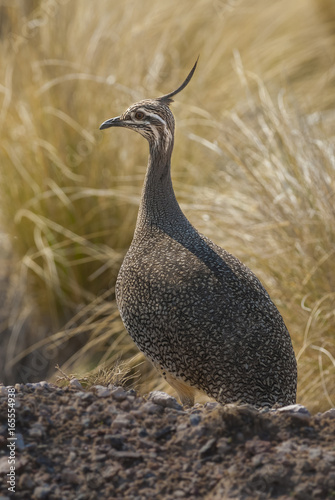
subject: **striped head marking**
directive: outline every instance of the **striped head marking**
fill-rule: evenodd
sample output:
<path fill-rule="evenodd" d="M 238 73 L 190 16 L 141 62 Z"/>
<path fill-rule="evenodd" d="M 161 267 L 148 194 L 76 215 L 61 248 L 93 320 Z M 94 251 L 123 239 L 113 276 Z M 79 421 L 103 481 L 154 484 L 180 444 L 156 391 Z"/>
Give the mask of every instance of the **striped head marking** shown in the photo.
<path fill-rule="evenodd" d="M 158 148 L 162 148 L 166 151 L 173 142 L 174 128 L 174 118 L 169 106 L 173 101 L 172 97 L 181 91 L 188 84 L 194 73 L 197 64 L 197 60 L 191 71 L 182 85 L 172 92 L 155 99 L 149 99 L 141 101 L 130 106 L 122 115 L 105 121 L 99 128 L 103 129 L 116 126 L 132 129 L 139 133 L 148 140 L 149 144 Z"/>

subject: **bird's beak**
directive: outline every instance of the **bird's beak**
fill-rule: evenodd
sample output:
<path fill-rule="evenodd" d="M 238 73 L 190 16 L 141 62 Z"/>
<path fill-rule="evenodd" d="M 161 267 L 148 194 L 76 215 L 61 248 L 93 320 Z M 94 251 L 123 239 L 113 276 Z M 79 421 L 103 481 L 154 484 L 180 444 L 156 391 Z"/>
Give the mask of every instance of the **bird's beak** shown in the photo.
<path fill-rule="evenodd" d="M 113 118 L 107 120 L 101 124 L 99 128 L 100 130 L 115 126 L 123 126 L 123 121 L 122 121 L 120 116 Z"/>

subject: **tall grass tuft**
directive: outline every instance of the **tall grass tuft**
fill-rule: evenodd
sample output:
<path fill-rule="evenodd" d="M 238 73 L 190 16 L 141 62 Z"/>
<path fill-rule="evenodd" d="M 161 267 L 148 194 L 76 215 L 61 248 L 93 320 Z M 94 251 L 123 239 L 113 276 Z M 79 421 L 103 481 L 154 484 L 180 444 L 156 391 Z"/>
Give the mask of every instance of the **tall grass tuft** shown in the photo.
<path fill-rule="evenodd" d="M 299 366 L 298 400 L 314 411 L 335 405 L 334 275 L 334 55 L 334 7 L 329 0 L 263 3 L 244 0 L 215 2 L 210 0 L 158 2 L 125 0 L 118 4 L 103 0 L 93 4 L 85 0 L 20 0 L 11 3 L 0 0 L 0 162 L 0 226 L 2 230 L 0 340 L 4 382 L 33 381 L 52 375 L 56 363 L 81 373 L 114 365 L 119 359 L 133 359 L 137 350 L 123 329 L 114 300 L 114 283 L 122 258 L 131 241 L 147 158 L 147 147 L 141 138 L 118 129 L 104 136 L 98 129 L 100 122 L 121 112 L 135 100 L 171 91 L 182 81 L 200 52 L 199 68 L 191 84 L 172 106 L 178 122 L 172 168 L 176 193 L 190 219 L 199 229 L 247 263 L 262 279 L 282 313 L 293 338 Z M 135 357 L 133 374 L 146 381 L 145 389 L 161 384 L 147 363 Z"/>

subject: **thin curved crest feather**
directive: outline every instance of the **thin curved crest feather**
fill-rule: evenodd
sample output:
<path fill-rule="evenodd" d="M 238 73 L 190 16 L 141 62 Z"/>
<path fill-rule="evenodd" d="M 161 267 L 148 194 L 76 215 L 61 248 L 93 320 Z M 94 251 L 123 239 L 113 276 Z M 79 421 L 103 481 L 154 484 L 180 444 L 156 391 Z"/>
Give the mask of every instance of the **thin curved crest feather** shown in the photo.
<path fill-rule="evenodd" d="M 180 92 L 187 86 L 191 79 L 195 71 L 199 59 L 199 55 L 195 63 L 187 77 L 183 83 L 175 90 L 170 93 L 167 94 L 157 98 L 155 100 L 163 102 L 168 105 L 173 102 L 173 101 L 172 97 L 179 93 Z"/>

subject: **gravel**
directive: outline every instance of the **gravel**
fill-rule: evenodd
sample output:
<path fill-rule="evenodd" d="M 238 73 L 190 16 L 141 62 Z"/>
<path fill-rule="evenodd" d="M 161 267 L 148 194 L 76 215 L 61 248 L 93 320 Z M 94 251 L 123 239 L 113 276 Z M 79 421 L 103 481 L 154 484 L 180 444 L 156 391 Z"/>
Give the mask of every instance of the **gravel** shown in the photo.
<path fill-rule="evenodd" d="M 0 386 L 0 500 L 17 499 L 93 500 L 97 498 L 138 500 L 145 499 L 194 499 L 203 498 L 207 500 L 236 499 L 323 499 L 335 497 L 335 409 L 312 416 L 305 407 L 297 405 L 274 411 L 258 411 L 249 406 L 219 405 L 213 402 L 184 409 L 173 397 L 156 390 L 146 398 L 120 387 L 95 386 L 86 391 L 77 379 L 64 389 L 44 381 L 36 384 L 16 385 L 15 406 L 16 416 L 15 495 L 8 491 L 7 478 L 8 468 L 7 389 Z"/>

